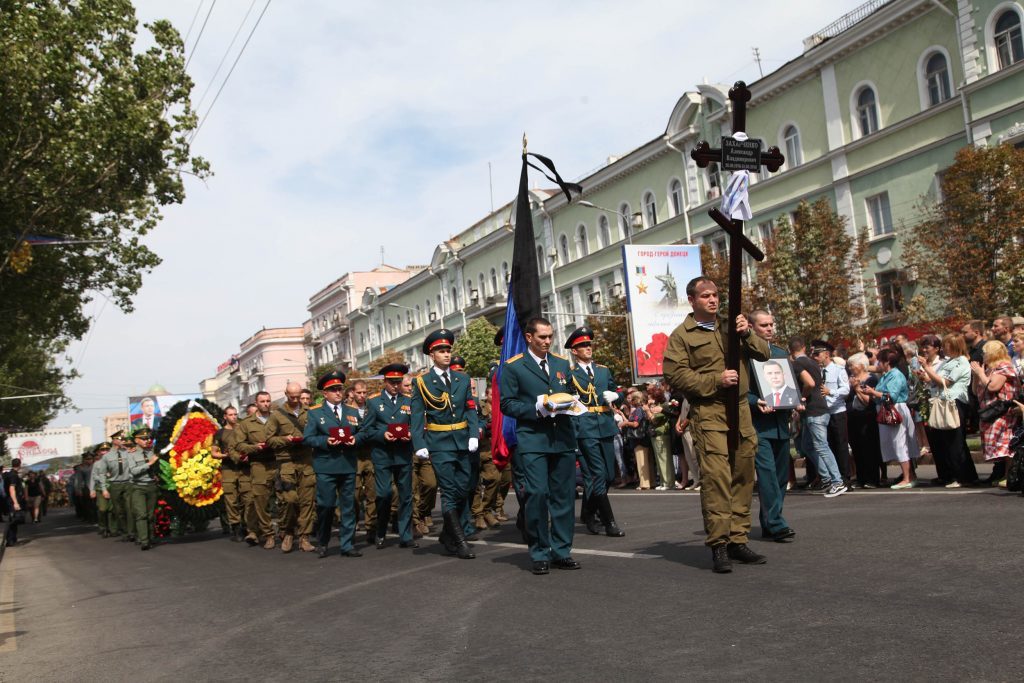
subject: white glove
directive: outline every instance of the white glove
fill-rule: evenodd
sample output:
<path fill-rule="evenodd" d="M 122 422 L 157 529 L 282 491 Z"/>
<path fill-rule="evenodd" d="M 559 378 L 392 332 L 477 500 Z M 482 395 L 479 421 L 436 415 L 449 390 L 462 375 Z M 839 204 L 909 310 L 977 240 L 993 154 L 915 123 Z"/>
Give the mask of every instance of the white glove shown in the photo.
<path fill-rule="evenodd" d="M 605 401 L 608 405 L 612 405 L 619 400 L 619 396 L 616 392 L 607 390 L 602 394 Z"/>
<path fill-rule="evenodd" d="M 479 445 L 478 438 L 469 438 L 468 443 L 468 450 L 471 452 L 477 452 Z"/>
<path fill-rule="evenodd" d="M 547 396 L 541 395 L 537 397 L 536 410 L 542 417 L 546 417 L 552 415 L 552 414 L 544 404 L 546 397 Z"/>
<path fill-rule="evenodd" d="M 416 457 L 423 459 L 427 459 L 430 457 L 428 449 L 420 449 L 415 452 Z"/>

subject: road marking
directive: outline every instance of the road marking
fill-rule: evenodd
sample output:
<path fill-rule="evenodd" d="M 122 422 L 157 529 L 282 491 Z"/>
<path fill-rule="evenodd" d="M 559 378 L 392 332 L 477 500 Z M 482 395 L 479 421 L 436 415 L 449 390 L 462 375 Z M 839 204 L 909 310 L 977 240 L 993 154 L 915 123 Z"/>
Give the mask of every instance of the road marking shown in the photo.
<path fill-rule="evenodd" d="M 574 554 L 635 559 L 662 559 L 662 555 L 616 551 L 589 549 L 573 547 L 572 552 Z M 482 540 L 474 540 L 469 542 L 475 545 L 477 545 L 525 550 L 528 549 L 523 544 L 519 543 L 498 542 Z M 438 541 L 437 537 L 424 536 L 424 540 Z"/>
<path fill-rule="evenodd" d="M 1001 491 L 994 488 L 963 488 L 959 489 L 931 488 L 927 487 L 894 491 L 886 489 L 866 490 L 858 489 L 854 491 L 849 491 L 842 495 L 857 498 L 862 496 L 875 495 L 900 496 L 905 494 L 924 495 L 961 495 L 991 493 Z M 674 495 L 653 495 L 648 490 L 638 492 L 609 492 L 609 496 L 628 496 L 657 498 L 661 499 L 679 497 L 699 497 L 700 492 L 687 492 L 683 491 L 669 492 L 654 492 L 655 494 L 662 493 L 670 493 Z M 821 493 L 808 492 L 804 490 L 792 491 L 786 491 L 787 496 L 822 497 Z"/>
<path fill-rule="evenodd" d="M 0 653 L 13 652 L 17 650 L 16 630 L 15 625 L 14 582 L 16 560 L 8 548 L 4 561 L 0 565 L 0 634 L 4 639 L 0 644 Z"/>

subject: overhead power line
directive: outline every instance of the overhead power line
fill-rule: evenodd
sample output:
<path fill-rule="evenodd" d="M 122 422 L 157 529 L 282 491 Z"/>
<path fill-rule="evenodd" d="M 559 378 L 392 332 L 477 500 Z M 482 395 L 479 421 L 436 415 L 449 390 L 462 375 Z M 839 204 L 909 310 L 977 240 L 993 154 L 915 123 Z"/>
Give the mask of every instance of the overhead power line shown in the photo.
<path fill-rule="evenodd" d="M 268 8 L 272 0 L 267 0 L 265 5 L 248 35 L 226 76 L 217 91 L 209 107 L 203 116 L 189 140 L 190 144 L 195 139 L 205 122 L 209 117 L 210 113 L 215 105 L 246 49 Z"/>
<path fill-rule="evenodd" d="M 198 103 L 195 107 L 196 112 L 200 109 L 205 101 L 206 97 L 213 85 L 232 49 L 255 5 L 258 0 L 252 0 L 249 7 L 238 26 L 229 44 L 202 94 Z"/>
<path fill-rule="evenodd" d="M 192 31 L 196 21 L 201 11 L 204 4 L 205 4 L 205 0 L 200 0 L 199 4 L 196 10 L 190 23 L 185 36 L 183 40 L 183 46 L 187 44 Z"/>
<path fill-rule="evenodd" d="M 213 0 L 205 17 L 196 40 L 186 61 L 185 67 L 186 71 L 197 50 L 200 41 L 204 33 L 211 14 L 216 4 L 217 0 Z"/>

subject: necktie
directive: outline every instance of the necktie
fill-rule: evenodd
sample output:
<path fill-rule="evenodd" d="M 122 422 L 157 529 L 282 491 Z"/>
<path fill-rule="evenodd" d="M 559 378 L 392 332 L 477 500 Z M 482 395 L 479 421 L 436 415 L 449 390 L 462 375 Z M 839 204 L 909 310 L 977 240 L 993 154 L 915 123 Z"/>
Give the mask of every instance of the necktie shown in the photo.
<path fill-rule="evenodd" d="M 390 395 L 391 401 L 393 405 L 393 406 L 397 406 L 397 395 Z"/>
<path fill-rule="evenodd" d="M 450 392 L 451 388 L 451 384 L 449 376 L 446 370 L 442 372 L 442 378 L 444 383 L 446 387 Z"/>
<path fill-rule="evenodd" d="M 539 364 L 544 374 L 549 376 L 549 373 L 546 359 L 542 359 Z"/>
<path fill-rule="evenodd" d="M 591 366 L 587 366 L 586 371 L 589 378 L 592 383 L 594 379 L 594 375 Z"/>
<path fill-rule="evenodd" d="M 331 406 L 334 414 L 336 418 L 340 421 L 340 416 L 339 414 L 338 407 L 336 404 Z"/>
<path fill-rule="evenodd" d="M 777 407 L 780 405 L 780 395 L 777 391 L 774 395 L 774 406 Z"/>
<path fill-rule="evenodd" d="M 119 452 L 118 457 L 118 475 L 121 476 L 123 475 L 123 460 L 121 455 Z"/>

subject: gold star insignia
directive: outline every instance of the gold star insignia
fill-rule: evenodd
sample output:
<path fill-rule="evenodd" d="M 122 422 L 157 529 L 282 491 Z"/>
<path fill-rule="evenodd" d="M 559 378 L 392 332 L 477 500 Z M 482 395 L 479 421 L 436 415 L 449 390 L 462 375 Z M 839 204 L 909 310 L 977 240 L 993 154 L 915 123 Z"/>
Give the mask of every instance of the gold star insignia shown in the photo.
<path fill-rule="evenodd" d="M 638 293 L 641 294 L 646 294 L 648 288 L 647 284 L 642 281 L 640 281 L 637 285 Z"/>

